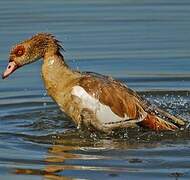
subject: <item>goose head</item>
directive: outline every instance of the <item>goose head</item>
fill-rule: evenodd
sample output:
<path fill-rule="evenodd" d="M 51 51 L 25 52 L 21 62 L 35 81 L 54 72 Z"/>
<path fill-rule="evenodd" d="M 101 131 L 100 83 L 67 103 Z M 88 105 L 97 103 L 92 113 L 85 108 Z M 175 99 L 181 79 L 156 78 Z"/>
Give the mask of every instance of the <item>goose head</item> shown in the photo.
<path fill-rule="evenodd" d="M 47 55 L 58 53 L 61 47 L 56 39 L 51 34 L 45 33 L 40 33 L 33 36 L 33 37 L 22 42 L 18 44 L 17 44 L 10 50 L 9 61 L 8 65 L 2 76 L 3 79 L 7 77 L 11 74 L 17 69 L 27 64 L 29 64 L 36 61 L 37 60 L 43 58 Z"/>

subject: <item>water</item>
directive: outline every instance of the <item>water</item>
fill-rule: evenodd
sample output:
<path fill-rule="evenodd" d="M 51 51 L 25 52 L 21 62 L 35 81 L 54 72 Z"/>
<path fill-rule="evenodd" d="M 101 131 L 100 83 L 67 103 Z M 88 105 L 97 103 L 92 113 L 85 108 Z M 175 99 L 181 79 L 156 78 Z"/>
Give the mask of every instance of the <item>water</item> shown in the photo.
<path fill-rule="evenodd" d="M 151 102 L 174 114 L 180 115 L 190 121 L 190 99 L 189 95 L 190 79 L 189 69 L 190 65 L 190 2 L 186 0 L 179 1 L 175 0 L 138 0 L 134 1 L 126 0 L 96 0 L 92 1 L 82 0 L 62 1 L 56 0 L 52 1 L 48 0 L 40 1 L 9 0 L 0 2 L 0 73 L 5 69 L 10 46 L 38 32 L 50 32 L 63 42 L 65 50 L 64 56 L 71 67 L 77 69 L 91 71 L 113 76 L 139 92 Z M 189 130 L 172 133 L 159 133 L 138 131 L 126 132 L 110 137 L 78 131 L 72 123 L 58 108 L 46 94 L 43 85 L 40 74 L 41 61 L 34 64 L 29 65 L 19 70 L 6 80 L 0 80 L 0 179 L 29 180 L 45 179 L 49 180 L 78 179 L 180 179 L 190 179 L 190 134 Z"/>

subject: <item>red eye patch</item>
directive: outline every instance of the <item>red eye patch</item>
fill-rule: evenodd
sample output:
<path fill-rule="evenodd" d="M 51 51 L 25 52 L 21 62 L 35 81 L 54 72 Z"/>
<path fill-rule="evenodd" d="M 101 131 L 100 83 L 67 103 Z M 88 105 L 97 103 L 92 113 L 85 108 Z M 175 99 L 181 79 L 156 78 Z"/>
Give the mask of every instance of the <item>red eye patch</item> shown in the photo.
<path fill-rule="evenodd" d="M 25 52 L 25 50 L 24 46 L 17 46 L 15 50 L 14 49 L 14 53 L 17 57 L 21 57 Z"/>

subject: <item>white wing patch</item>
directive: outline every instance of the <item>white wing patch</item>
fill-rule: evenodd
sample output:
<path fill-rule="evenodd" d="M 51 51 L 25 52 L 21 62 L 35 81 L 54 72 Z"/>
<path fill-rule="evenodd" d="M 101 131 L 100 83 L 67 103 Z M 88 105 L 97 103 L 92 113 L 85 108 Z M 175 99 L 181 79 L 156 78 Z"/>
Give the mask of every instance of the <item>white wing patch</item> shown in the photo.
<path fill-rule="evenodd" d="M 125 117 L 120 117 L 112 111 L 110 107 L 101 103 L 99 100 L 92 96 L 88 94 L 85 90 L 85 89 L 80 86 L 74 86 L 71 93 L 72 95 L 76 96 L 81 99 L 82 105 L 83 108 L 87 108 L 94 112 L 96 114 L 96 118 L 102 123 L 115 123 L 124 121 L 128 119 L 131 119 L 125 113 Z M 135 123 L 136 122 L 142 121 L 140 119 L 138 120 L 131 120 Z"/>

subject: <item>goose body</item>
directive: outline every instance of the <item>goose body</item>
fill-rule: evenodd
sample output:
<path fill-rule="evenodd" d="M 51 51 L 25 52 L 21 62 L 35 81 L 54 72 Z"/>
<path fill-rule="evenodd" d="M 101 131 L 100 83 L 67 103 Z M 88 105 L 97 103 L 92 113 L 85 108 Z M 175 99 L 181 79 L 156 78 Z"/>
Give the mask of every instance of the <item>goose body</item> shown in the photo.
<path fill-rule="evenodd" d="M 185 125 L 185 121 L 151 105 L 151 104 L 141 97 L 135 92 L 120 82 L 109 77 L 93 73 L 80 73 L 69 68 L 65 62 L 63 57 L 60 52 L 60 46 L 57 40 L 52 35 L 44 33 L 40 33 L 27 40 L 20 43 L 13 47 L 10 53 L 9 65 L 3 75 L 4 79 L 18 68 L 35 61 L 38 59 L 43 58 L 42 75 L 47 92 L 58 105 L 62 111 L 68 115 L 79 128 L 82 125 L 88 128 L 108 133 L 115 129 L 120 129 L 131 127 L 140 126 L 144 128 L 157 131 L 164 130 L 176 130 Z"/>

